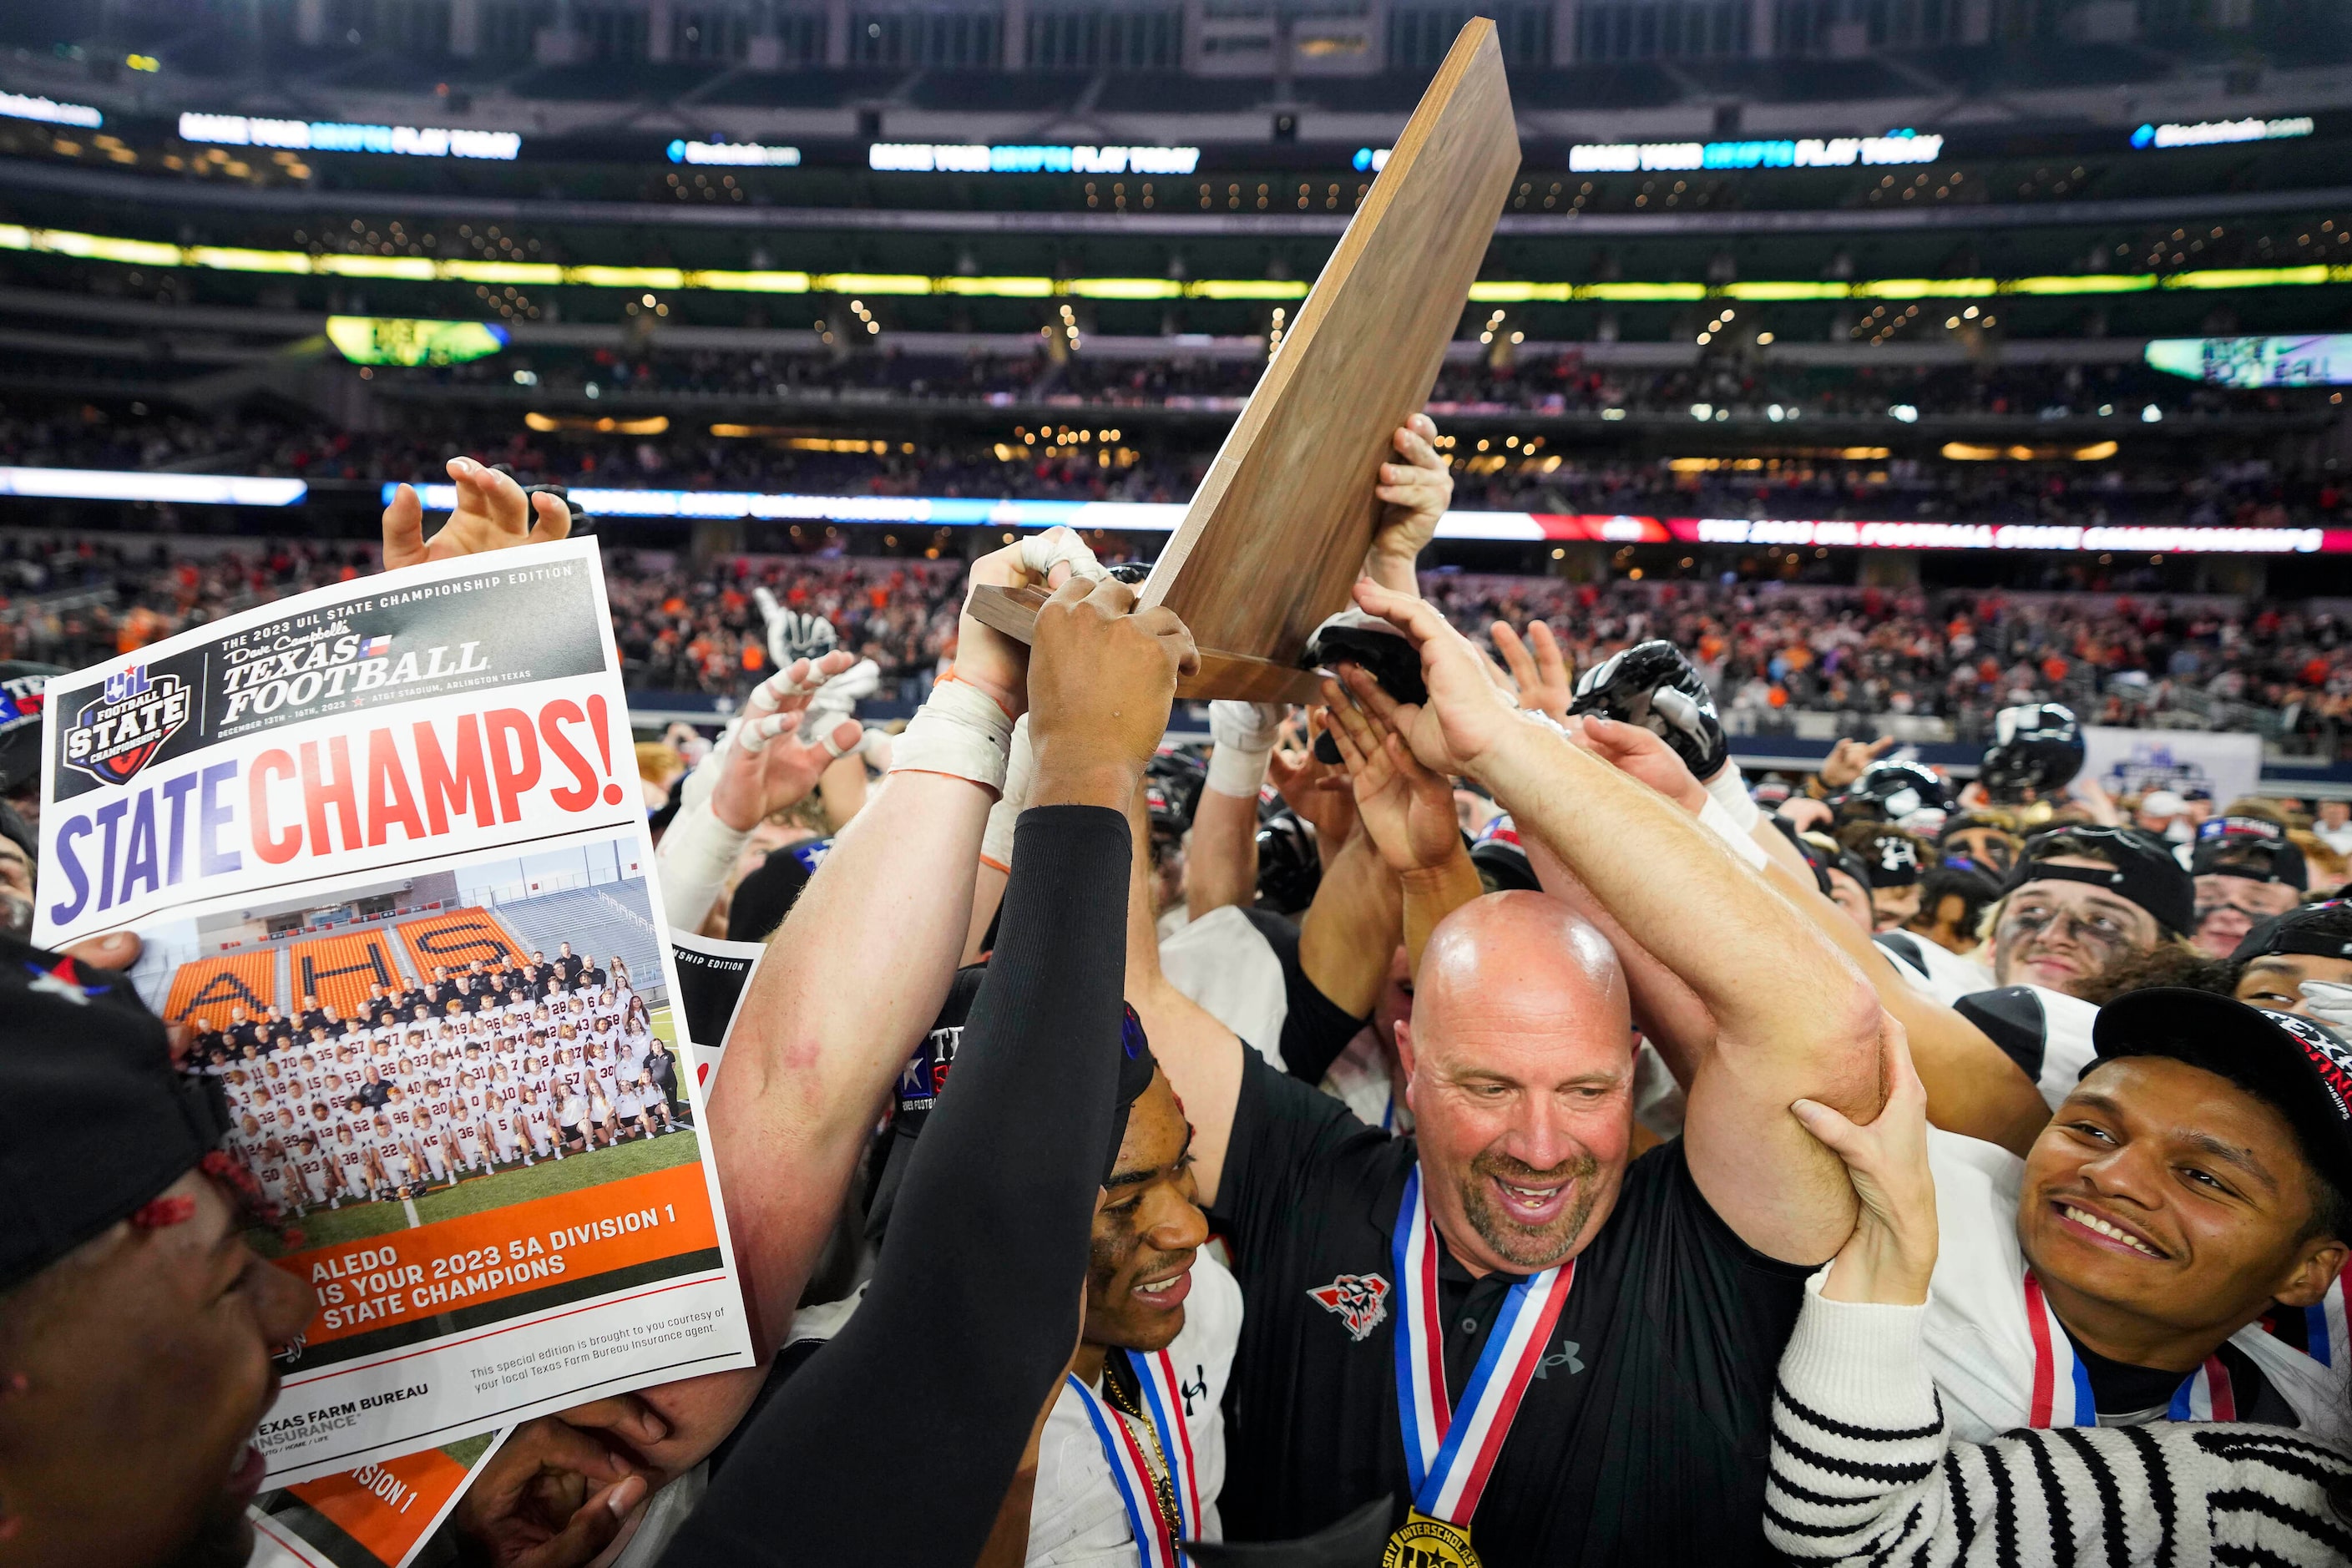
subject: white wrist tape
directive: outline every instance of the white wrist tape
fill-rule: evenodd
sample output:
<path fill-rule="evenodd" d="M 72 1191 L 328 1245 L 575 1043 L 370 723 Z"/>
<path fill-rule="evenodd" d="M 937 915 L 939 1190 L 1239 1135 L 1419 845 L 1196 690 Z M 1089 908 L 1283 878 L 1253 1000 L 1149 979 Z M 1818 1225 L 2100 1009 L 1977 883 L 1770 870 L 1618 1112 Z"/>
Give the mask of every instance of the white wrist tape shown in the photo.
<path fill-rule="evenodd" d="M 925 771 L 967 778 L 1001 795 L 1004 784 L 1013 721 L 982 689 L 962 680 L 940 681 L 894 743 L 891 772 Z"/>
<path fill-rule="evenodd" d="M 1698 822 L 1712 832 L 1740 858 L 1751 866 L 1760 868 L 1769 858 L 1765 848 L 1739 828 L 1723 805 L 1711 795 L 1698 816 Z"/>
<path fill-rule="evenodd" d="M 1055 564 L 1068 563 L 1075 575 L 1098 581 L 1109 575 L 1083 540 L 1066 525 L 1056 525 L 1039 533 L 1024 537 L 1020 542 L 1020 562 L 1024 570 L 1044 579 Z"/>
<path fill-rule="evenodd" d="M 1254 799 L 1261 791 L 1285 710 L 1283 705 L 1220 699 L 1210 705 L 1210 726 L 1214 745 L 1206 777 L 1206 787 L 1229 796 Z"/>
<path fill-rule="evenodd" d="M 664 834 L 656 856 L 666 917 L 675 930 L 697 931 L 708 916 L 751 833 L 736 831 L 719 820 L 709 805 L 707 788 L 699 800 L 682 799 L 681 807 Z"/>
<path fill-rule="evenodd" d="M 983 859 L 1000 868 L 1010 868 L 1018 818 L 1026 807 L 1034 769 L 1034 757 L 1026 714 L 1013 728 L 1004 784 L 1001 797 L 992 807 L 987 819 L 981 853 Z"/>
<path fill-rule="evenodd" d="M 1727 761 L 1723 768 L 1704 785 L 1712 799 L 1721 805 L 1743 834 L 1751 833 L 1762 816 L 1748 791 L 1742 772 L 1736 762 Z"/>

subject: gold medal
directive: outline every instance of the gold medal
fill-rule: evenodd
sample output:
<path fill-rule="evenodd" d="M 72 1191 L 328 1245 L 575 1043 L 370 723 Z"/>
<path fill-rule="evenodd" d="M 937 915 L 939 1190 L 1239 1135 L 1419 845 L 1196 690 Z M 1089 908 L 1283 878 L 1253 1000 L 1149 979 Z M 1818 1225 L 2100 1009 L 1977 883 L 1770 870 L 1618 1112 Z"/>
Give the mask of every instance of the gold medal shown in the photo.
<path fill-rule="evenodd" d="M 1480 1560 L 1472 1546 L 1466 1530 L 1412 1510 L 1405 1523 L 1390 1537 L 1384 1551 L 1381 1568 L 1480 1568 Z"/>

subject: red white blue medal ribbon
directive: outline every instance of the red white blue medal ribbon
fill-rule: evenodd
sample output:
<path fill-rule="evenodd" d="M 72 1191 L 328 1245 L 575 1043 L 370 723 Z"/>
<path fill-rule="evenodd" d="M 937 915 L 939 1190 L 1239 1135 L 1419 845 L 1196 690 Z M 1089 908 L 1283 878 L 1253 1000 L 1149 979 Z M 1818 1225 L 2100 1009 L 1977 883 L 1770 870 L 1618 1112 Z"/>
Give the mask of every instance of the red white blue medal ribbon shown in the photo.
<path fill-rule="evenodd" d="M 1158 1507 L 1151 1468 L 1131 1426 L 1076 1373 L 1066 1374 L 1096 1432 L 1126 1510 L 1143 1568 L 1180 1568 L 1186 1561 L 1180 1543 L 1200 1538 L 1201 1515 L 1196 1466 L 1182 1411 L 1180 1385 L 1165 1350 L 1149 1354 L 1125 1352 L 1141 1393 L 1140 1401 L 1170 1473 L 1171 1488 L 1181 1517 L 1173 1531 Z"/>
<path fill-rule="evenodd" d="M 2098 1418 L 2088 1373 L 2046 1300 L 2037 1277 L 2028 1268 L 2023 1286 L 2027 1319 L 2035 1358 L 2028 1425 L 2034 1428 L 2098 1426 Z M 2217 1356 L 2209 1356 L 2201 1366 L 2182 1382 L 2171 1399 L 2167 1416 L 2175 1421 L 2231 1421 L 2236 1419 L 2235 1395 L 2229 1373 Z"/>
<path fill-rule="evenodd" d="M 1394 1333 L 1399 1409 L 1414 1506 L 1422 1514 L 1467 1530 L 1509 1429 L 1573 1285 L 1574 1260 L 1521 1281 L 1508 1291 L 1456 1411 L 1451 1404 L 1444 1373 L 1437 1272 L 1439 1251 L 1416 1167 L 1408 1178 L 1391 1248 L 1402 1306 Z"/>

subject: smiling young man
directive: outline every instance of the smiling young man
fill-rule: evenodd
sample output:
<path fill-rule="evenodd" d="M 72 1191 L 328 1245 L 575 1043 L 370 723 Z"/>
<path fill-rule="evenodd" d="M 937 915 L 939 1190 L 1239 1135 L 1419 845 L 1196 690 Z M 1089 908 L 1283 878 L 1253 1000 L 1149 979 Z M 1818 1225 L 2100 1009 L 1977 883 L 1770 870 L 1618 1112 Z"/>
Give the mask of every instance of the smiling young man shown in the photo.
<path fill-rule="evenodd" d="M 236 1568 L 252 1550 L 245 1510 L 265 1468 L 250 1439 L 278 1389 L 271 1352 L 300 1331 L 316 1304 L 307 1284 L 266 1262 L 245 1244 L 243 1201 L 217 1149 L 226 1126 L 217 1101 L 173 1071 L 163 1027 L 121 978 L 0 938 L 0 1082 L 43 1110 L 0 1150 L 10 1215 L 0 1229 L 0 1566 L 107 1564 L 111 1568 Z"/>
<path fill-rule="evenodd" d="M 2102 1010 L 2095 1032 L 2097 1058 L 2022 1161 L 1976 1141 L 1931 1132 L 1942 1246 L 1927 1318 L 1927 1343 L 1955 1435 L 1979 1441 L 2021 1426 L 2132 1425 L 2164 1419 L 2232 1419 L 2300 1426 L 2338 1441 L 2348 1434 L 2342 1375 L 2261 1326 L 2265 1315 L 2303 1312 L 2324 1302 L 2346 1264 L 2352 1179 L 2352 1048 L 2319 1024 L 2203 992 L 2162 988 L 2127 994 Z"/>

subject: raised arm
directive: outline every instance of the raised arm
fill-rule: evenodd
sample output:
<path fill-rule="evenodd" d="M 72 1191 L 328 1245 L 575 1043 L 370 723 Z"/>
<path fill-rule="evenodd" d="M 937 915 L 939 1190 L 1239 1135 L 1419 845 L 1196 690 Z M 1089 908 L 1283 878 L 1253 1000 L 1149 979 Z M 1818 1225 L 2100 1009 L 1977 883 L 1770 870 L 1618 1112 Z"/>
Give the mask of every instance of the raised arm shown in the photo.
<path fill-rule="evenodd" d="M 1129 616 L 1132 589 L 1109 581 L 1067 584 L 1039 613 L 1031 689 L 1037 756 L 1034 805 L 1022 818 L 997 953 L 975 999 L 954 1077 L 913 1156 L 863 1306 L 761 1414 L 663 1562 L 682 1565 L 877 1562 L 918 1568 L 967 1568 L 982 1552 L 1044 1402 L 1078 1341 L 1091 1215 L 1112 1153 L 1121 1056 L 1121 983 L 1130 829 L 1122 814 L 1162 729 L 1178 668 L 1192 658 L 1190 637 L 1165 609 Z M 908 1476 L 925 1477 L 921 1507 L 907 1506 Z"/>
<path fill-rule="evenodd" d="M 1255 901 L 1258 867 L 1255 837 L 1259 824 L 1258 798 L 1284 716 L 1282 705 L 1218 700 L 1209 706 L 1213 746 L 1206 778 L 1194 809 L 1185 862 L 1185 891 L 1188 918 L 1197 920 L 1228 904 L 1249 908 Z"/>
<path fill-rule="evenodd" d="M 760 1351 L 780 1343 L 889 1085 L 942 1003 L 967 937 L 974 868 L 989 808 L 1003 784 L 1011 729 L 1026 701 L 1026 648 L 964 615 L 956 664 L 894 747 L 894 770 L 870 804 L 840 837 L 779 931 L 744 999 L 710 1102 L 711 1131 Z M 1067 530 L 1052 530 L 976 562 L 971 581 L 1010 585 L 1100 571 Z"/>
<path fill-rule="evenodd" d="M 1486 676 L 1479 652 L 1427 605 L 1360 581 L 1358 602 L 1395 624 L 1420 647 L 1431 702 L 1402 708 L 1358 671 L 1349 671 L 1349 689 L 1396 728 L 1425 767 L 1477 777 L 1513 815 L 1522 837 L 1542 843 L 1635 941 L 1688 986 L 1719 1026 L 1715 1049 L 1696 1066 L 1685 1139 L 1690 1167 L 1708 1202 L 1755 1248 L 1792 1262 L 1825 1259 L 1852 1231 L 1853 1195 L 1838 1162 L 1808 1135 L 1788 1108 L 1800 1097 L 1828 1103 L 1860 1118 L 1874 1114 L 1880 1097 L 1877 1053 L 1882 1015 L 1875 995 L 1850 961 L 1707 830 L 1654 790 L 1573 743 L 1559 727 L 1521 714 Z M 1614 726 L 1588 723 L 1596 739 Z"/>

